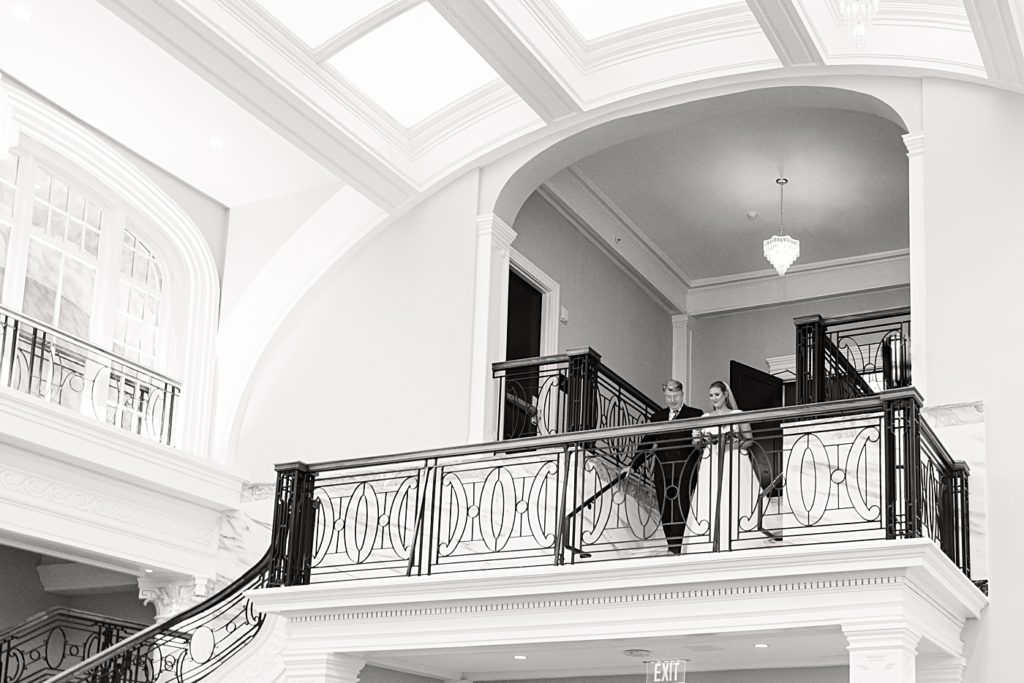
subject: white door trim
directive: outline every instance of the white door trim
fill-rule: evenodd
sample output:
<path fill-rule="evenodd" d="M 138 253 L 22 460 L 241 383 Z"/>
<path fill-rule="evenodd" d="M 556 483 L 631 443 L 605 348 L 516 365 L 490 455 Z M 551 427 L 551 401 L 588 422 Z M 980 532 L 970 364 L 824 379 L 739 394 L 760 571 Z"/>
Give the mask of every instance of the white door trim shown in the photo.
<path fill-rule="evenodd" d="M 540 355 L 544 356 L 558 354 L 558 338 L 560 311 L 560 287 L 558 283 L 523 255 L 514 248 L 510 248 L 510 268 L 541 292 L 542 298 Z"/>

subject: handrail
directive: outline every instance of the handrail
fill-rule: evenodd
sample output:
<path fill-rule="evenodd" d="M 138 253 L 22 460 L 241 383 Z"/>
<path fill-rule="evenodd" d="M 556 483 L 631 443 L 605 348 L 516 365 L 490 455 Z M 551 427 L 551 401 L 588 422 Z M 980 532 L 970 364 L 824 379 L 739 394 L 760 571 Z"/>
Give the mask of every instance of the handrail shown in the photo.
<path fill-rule="evenodd" d="M 6 315 L 19 321 L 27 323 L 34 327 L 42 329 L 47 334 L 55 336 L 77 345 L 93 351 L 101 355 L 107 356 L 134 370 L 174 386 L 180 390 L 182 386 L 181 382 L 159 372 L 146 367 L 122 356 L 86 340 L 73 336 L 37 319 L 4 306 L 0 305 L 0 314 Z"/>
<path fill-rule="evenodd" d="M 543 365 L 547 365 L 570 362 L 571 358 L 568 354 L 556 354 L 552 355 L 496 362 L 492 364 L 492 371 L 498 371 Z"/>
<path fill-rule="evenodd" d="M 888 318 L 910 315 L 911 311 L 909 306 L 897 307 L 870 312 L 825 318 L 822 318 L 822 322 L 826 327 L 867 322 Z"/>
<path fill-rule="evenodd" d="M 260 560 L 227 586 L 207 599 L 171 617 L 165 621 L 147 628 L 133 635 L 71 668 L 49 679 L 45 683 L 71 683 L 78 676 L 89 672 L 157 636 L 171 631 L 177 626 L 190 619 L 231 598 L 248 583 L 268 570 L 273 550 L 269 548 Z"/>
<path fill-rule="evenodd" d="M 32 615 L 23 621 L 0 632 L 0 641 L 35 627 L 49 620 L 64 617 L 71 617 L 89 619 L 115 625 L 142 630 L 147 626 L 141 623 L 84 610 L 60 606 L 42 611 Z"/>
<path fill-rule="evenodd" d="M 478 454 L 482 451 L 500 453 L 534 450 L 562 445 L 566 442 L 608 440 L 629 436 L 647 436 L 688 429 L 726 425 L 736 421 L 735 414 L 718 417 L 706 416 L 637 425 L 589 430 L 565 434 L 496 441 L 379 456 L 369 456 L 307 464 L 312 473 L 382 465 L 407 463 L 425 459 Z M 817 416 L 832 416 L 872 408 L 882 408 L 884 397 L 898 398 L 914 396 L 921 403 L 920 395 L 914 388 L 902 388 L 883 392 L 870 396 L 816 404 L 807 404 L 743 412 L 744 421 L 751 423 L 805 419 Z M 278 471 L 291 468 L 293 463 L 277 465 Z"/>
<path fill-rule="evenodd" d="M 849 360 L 829 337 L 825 336 L 822 341 L 823 341 L 824 350 L 832 355 L 837 365 L 851 380 L 864 395 L 870 395 L 875 393 L 867 383 L 854 365 Z"/>

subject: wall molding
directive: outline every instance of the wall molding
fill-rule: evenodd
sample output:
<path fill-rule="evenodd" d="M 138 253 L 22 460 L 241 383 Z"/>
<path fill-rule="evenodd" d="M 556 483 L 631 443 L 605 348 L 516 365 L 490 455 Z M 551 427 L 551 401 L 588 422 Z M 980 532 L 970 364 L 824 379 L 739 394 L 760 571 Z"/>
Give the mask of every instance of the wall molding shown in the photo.
<path fill-rule="evenodd" d="M 165 277 L 172 285 L 172 302 L 184 324 L 180 334 L 174 336 L 175 346 L 179 351 L 173 365 L 183 384 L 177 423 L 179 427 L 174 437 L 175 443 L 185 451 L 205 457 L 209 454 L 215 357 L 214 347 L 219 309 L 220 281 L 213 255 L 200 230 L 184 210 L 138 168 L 98 136 L 74 119 L 21 89 L 8 89 L 14 108 L 15 118 L 23 134 L 59 153 L 70 162 L 84 170 L 130 208 L 140 212 L 159 232 L 158 238 L 168 247 L 167 254 L 175 266 Z"/>

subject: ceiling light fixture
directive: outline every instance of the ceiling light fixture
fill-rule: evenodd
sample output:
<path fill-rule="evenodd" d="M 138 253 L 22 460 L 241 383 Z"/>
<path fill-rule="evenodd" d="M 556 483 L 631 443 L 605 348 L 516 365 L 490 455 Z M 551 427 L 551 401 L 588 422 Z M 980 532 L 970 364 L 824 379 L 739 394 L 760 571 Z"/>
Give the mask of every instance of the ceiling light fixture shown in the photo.
<path fill-rule="evenodd" d="M 757 643 L 753 645 L 756 648 L 768 648 L 769 646 L 768 644 L 764 643 Z"/>
<path fill-rule="evenodd" d="M 785 178 L 779 178 L 775 180 L 779 187 L 780 197 L 780 226 L 779 235 L 775 235 L 763 242 L 763 253 L 765 257 L 772 265 L 780 276 L 784 275 L 800 254 L 800 245 L 798 240 L 784 234 L 783 223 L 783 197 L 784 187 L 789 181 Z"/>
<path fill-rule="evenodd" d="M 634 648 L 623 650 L 623 654 L 629 657 L 642 658 L 647 658 L 652 654 L 650 650 L 644 649 Z"/>
<path fill-rule="evenodd" d="M 853 40 L 855 47 L 859 51 L 864 48 L 871 23 L 879 8 L 880 0 L 840 0 L 839 5 L 841 15 Z"/>
<path fill-rule="evenodd" d="M 14 117 L 13 105 L 6 91 L 0 83 L 0 162 L 6 160 L 12 148 L 18 144 L 20 132 Z M 0 72 L 0 81 L 3 76 Z"/>
<path fill-rule="evenodd" d="M 525 660 L 529 658 L 525 655 L 515 655 L 512 657 L 516 660 Z"/>

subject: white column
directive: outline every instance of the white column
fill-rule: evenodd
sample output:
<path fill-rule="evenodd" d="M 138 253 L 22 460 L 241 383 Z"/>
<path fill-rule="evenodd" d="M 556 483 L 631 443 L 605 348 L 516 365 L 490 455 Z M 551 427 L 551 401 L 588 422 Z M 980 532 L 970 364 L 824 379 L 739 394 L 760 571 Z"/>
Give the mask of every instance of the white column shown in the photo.
<path fill-rule="evenodd" d="M 154 604 L 156 611 L 155 623 L 163 622 L 170 617 L 199 603 L 214 592 L 214 582 L 211 578 L 198 576 L 188 579 L 172 578 L 155 576 L 138 578 L 139 598 L 146 604 Z"/>
<path fill-rule="evenodd" d="M 847 639 L 850 665 L 850 683 L 916 683 L 916 648 L 921 635 L 914 630 L 904 627 L 848 626 L 844 624 L 843 629 Z"/>
<path fill-rule="evenodd" d="M 917 683 L 962 683 L 966 661 L 964 657 L 943 655 L 917 657 Z"/>
<path fill-rule="evenodd" d="M 672 315 L 672 378 L 676 379 L 683 383 L 684 389 L 689 397 L 691 388 L 689 384 L 690 375 L 689 350 L 689 329 L 688 322 L 690 317 L 686 314 Z"/>
<path fill-rule="evenodd" d="M 285 682 L 290 683 L 358 683 L 360 673 L 366 663 L 363 658 L 347 654 L 324 652 L 303 652 L 287 651 L 282 655 L 285 671 Z"/>
<path fill-rule="evenodd" d="M 497 424 L 497 403 L 496 384 L 492 377 L 491 364 L 505 359 L 508 285 L 508 276 L 510 261 L 510 245 L 517 235 L 501 218 L 493 214 L 478 216 L 477 227 L 475 288 L 473 339 L 470 378 L 470 408 L 468 436 L 470 442 L 496 440 Z"/>
<path fill-rule="evenodd" d="M 926 254 L 925 233 L 924 132 L 912 132 L 902 137 L 908 151 L 910 276 L 911 298 L 911 376 L 913 384 L 927 401 L 927 302 Z"/>

